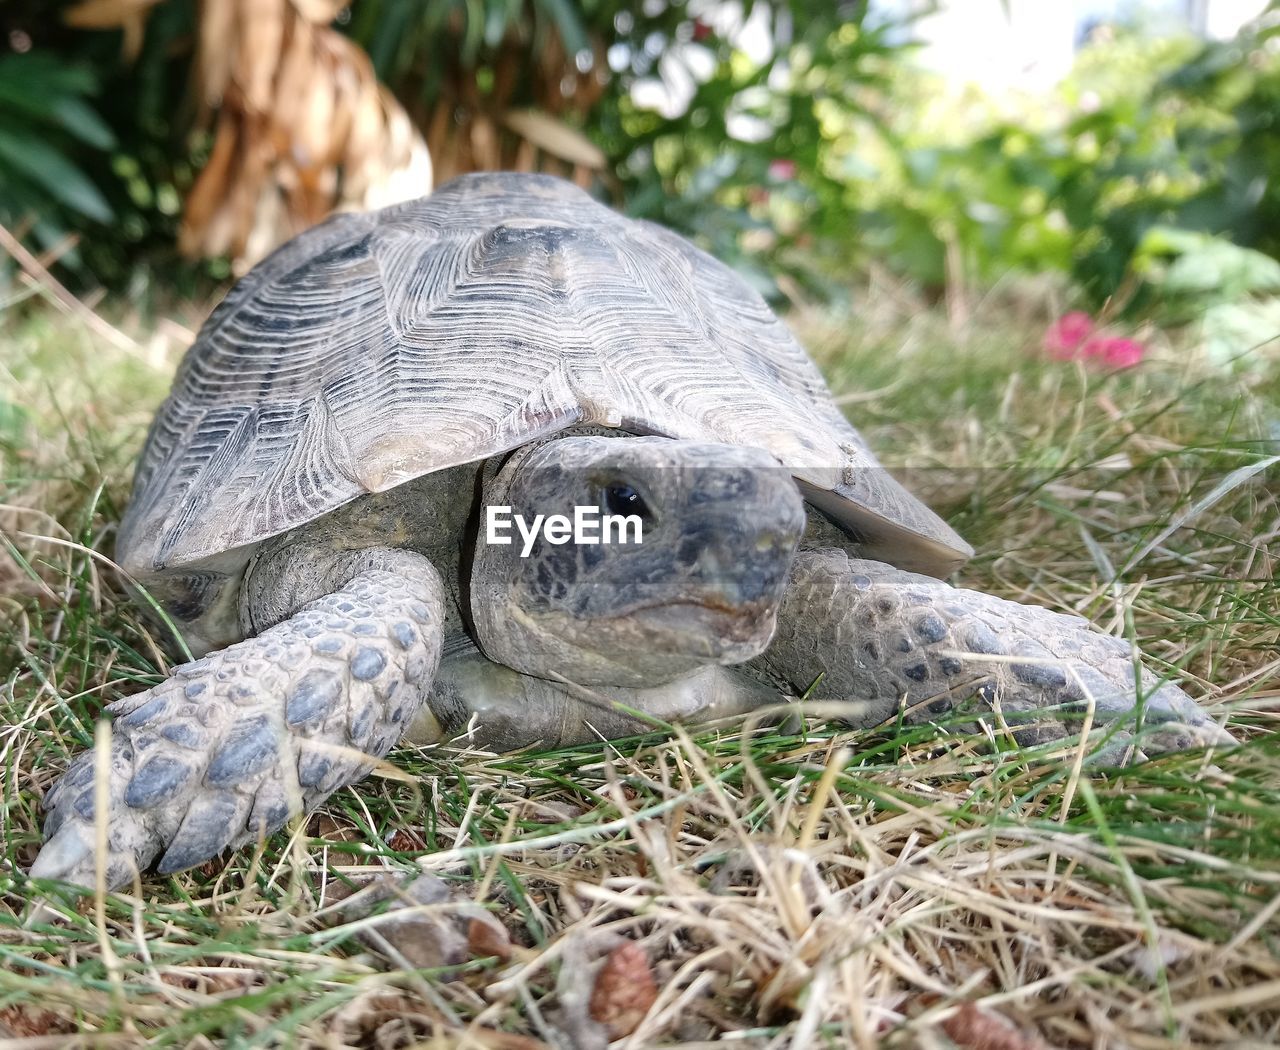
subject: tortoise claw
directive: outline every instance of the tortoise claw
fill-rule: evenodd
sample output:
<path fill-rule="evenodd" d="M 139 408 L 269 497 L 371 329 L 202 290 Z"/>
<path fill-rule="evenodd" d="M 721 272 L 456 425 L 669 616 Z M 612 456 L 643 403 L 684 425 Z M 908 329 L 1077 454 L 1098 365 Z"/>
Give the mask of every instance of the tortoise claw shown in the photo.
<path fill-rule="evenodd" d="M 58 830 L 41 848 L 29 871 L 31 878 L 55 879 L 83 884 L 93 876 L 93 845 L 84 828 L 76 823 L 65 823 Z"/>

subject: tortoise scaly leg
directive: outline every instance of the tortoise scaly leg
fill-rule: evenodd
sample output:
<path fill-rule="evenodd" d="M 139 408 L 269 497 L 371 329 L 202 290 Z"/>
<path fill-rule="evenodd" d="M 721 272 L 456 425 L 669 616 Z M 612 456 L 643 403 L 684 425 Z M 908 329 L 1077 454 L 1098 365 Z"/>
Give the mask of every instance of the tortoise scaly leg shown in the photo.
<path fill-rule="evenodd" d="M 438 665 L 444 618 L 443 585 L 426 558 L 404 551 L 361 551 L 349 581 L 260 634 L 177 669 L 165 683 L 114 704 L 109 774 L 106 882 L 116 888 L 157 859 L 156 870 L 164 874 L 183 870 L 281 827 L 295 814 L 312 810 L 334 791 L 363 777 L 390 750 L 425 702 Z M 94 885 L 94 753 L 81 753 L 45 799 L 47 841 L 31 868 L 31 875 Z"/>
<path fill-rule="evenodd" d="M 1142 746 L 1152 752 L 1202 744 L 1235 742 L 1184 691 L 1143 668 L 1137 677 L 1129 643 L 1095 630 L 1086 620 L 968 590 L 874 561 L 857 560 L 841 550 L 823 549 L 798 552 L 772 644 L 747 669 L 785 689 L 802 694 L 821 675 L 814 698 L 867 701 L 866 713 L 855 722 L 868 728 L 894 718 L 901 702 L 916 710 L 909 720 L 919 722 L 944 714 L 974 696 L 995 707 L 1026 742 L 1078 733 L 1084 710 L 1092 696 L 1095 723 L 1133 721 L 1139 709 L 1147 725 L 1160 724 L 1159 732 L 1143 736 Z"/>

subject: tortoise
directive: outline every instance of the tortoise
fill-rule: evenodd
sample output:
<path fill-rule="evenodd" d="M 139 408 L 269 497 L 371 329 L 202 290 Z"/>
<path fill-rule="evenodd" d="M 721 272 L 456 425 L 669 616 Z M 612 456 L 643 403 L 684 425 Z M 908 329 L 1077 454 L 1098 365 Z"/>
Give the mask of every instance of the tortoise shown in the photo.
<path fill-rule="evenodd" d="M 962 701 L 999 714 L 1024 742 L 1068 734 L 1083 717 L 1158 721 L 1157 747 L 1231 740 L 1178 686 L 1135 667 L 1130 646 L 1079 619 L 944 583 L 973 550 L 878 463 L 788 329 L 734 272 L 667 229 L 619 215 L 571 184 L 547 176 L 501 173 L 461 176 L 427 197 L 367 214 L 340 214 L 296 237 L 248 273 L 213 312 L 185 357 L 143 448 L 116 552 L 123 569 L 167 611 L 197 657 L 157 686 L 112 704 L 106 856 L 96 857 L 93 753 L 80 754 L 45 799 L 47 839 L 30 873 L 90 885 L 99 863 L 112 887 L 148 868 L 176 873 L 272 831 L 365 775 L 402 737 L 421 744 L 460 736 L 494 749 L 571 744 L 629 734 L 648 724 L 623 709 L 665 721 L 715 720 L 802 695 L 851 702 L 845 720 L 871 727 L 898 716 L 931 721 Z M 588 529 L 552 535 L 552 518 L 618 522 L 614 542 L 592 542 Z M 527 519 L 544 525 L 524 539 L 499 526 Z"/>

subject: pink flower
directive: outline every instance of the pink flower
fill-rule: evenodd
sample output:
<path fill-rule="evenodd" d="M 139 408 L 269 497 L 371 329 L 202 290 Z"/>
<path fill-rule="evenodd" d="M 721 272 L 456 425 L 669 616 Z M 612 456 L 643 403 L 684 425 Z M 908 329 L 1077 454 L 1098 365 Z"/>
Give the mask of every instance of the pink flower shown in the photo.
<path fill-rule="evenodd" d="M 1104 365 L 1111 368 L 1122 369 L 1134 367 L 1141 362 L 1145 354 L 1145 346 L 1137 340 L 1121 337 L 1099 337 L 1087 341 L 1081 351 L 1082 356 L 1099 358 Z"/>
<path fill-rule="evenodd" d="M 768 166 L 767 172 L 770 179 L 777 181 L 787 181 L 795 177 L 797 169 L 796 163 L 789 159 L 774 159 Z"/>
<path fill-rule="evenodd" d="M 1062 316 L 1047 329 L 1043 343 L 1045 351 L 1053 358 L 1061 360 L 1070 360 L 1080 356 L 1082 346 L 1094 331 L 1094 323 L 1091 317 L 1083 311 L 1073 311 Z"/>
<path fill-rule="evenodd" d="M 1059 360 L 1086 360 L 1105 367 L 1116 369 L 1130 368 L 1140 363 L 1146 352 L 1145 345 L 1134 339 L 1109 335 L 1096 329 L 1094 320 L 1085 312 L 1075 311 L 1065 314 L 1048 327 L 1043 340 L 1044 350 L 1049 356 Z"/>

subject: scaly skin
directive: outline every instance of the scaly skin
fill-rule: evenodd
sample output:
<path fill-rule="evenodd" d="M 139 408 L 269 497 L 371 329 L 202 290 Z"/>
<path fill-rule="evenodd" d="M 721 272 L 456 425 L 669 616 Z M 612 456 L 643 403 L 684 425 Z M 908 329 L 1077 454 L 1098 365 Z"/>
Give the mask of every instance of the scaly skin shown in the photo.
<path fill-rule="evenodd" d="M 853 720 L 860 726 L 874 726 L 893 718 L 903 702 L 908 709 L 922 705 L 909 718 L 917 722 L 944 714 L 975 695 L 987 705 L 995 705 L 1025 744 L 1077 732 L 1091 694 L 1098 724 L 1133 716 L 1139 704 L 1132 651 L 1125 641 L 1099 632 L 1083 619 L 965 589 L 881 563 L 852 558 L 845 551 L 824 549 L 798 552 L 772 646 L 748 666 L 750 672 L 796 694 L 805 692 L 821 676 L 813 697 L 866 702 L 865 713 Z M 1188 746 L 1234 742 L 1182 689 L 1141 670 L 1142 704 L 1146 723 L 1161 723 L 1159 734 L 1142 737 L 1146 750 L 1173 750 Z"/>
<path fill-rule="evenodd" d="M 179 668 L 165 683 L 114 704 L 108 799 L 107 886 L 120 886 L 159 857 L 155 870 L 169 874 L 199 864 L 230 846 L 250 842 L 283 826 L 292 815 L 311 810 L 337 789 L 362 778 L 397 741 L 425 703 L 439 660 L 444 615 L 442 583 L 427 559 L 408 551 L 363 551 L 366 567 L 338 590 L 305 605 L 290 618 L 256 636 Z M 94 885 L 94 753 L 79 755 L 45 800 L 47 841 L 32 867 L 31 875 Z"/>

